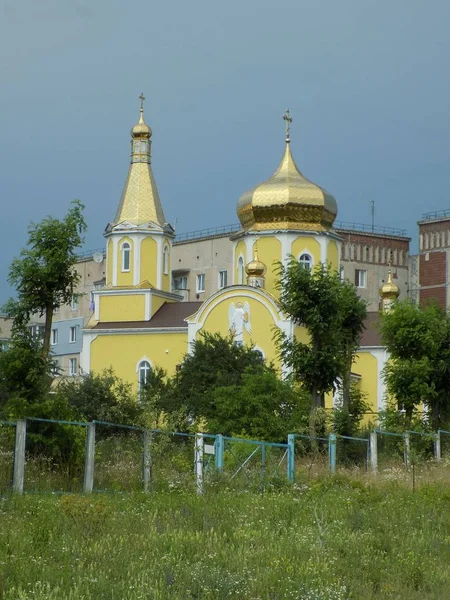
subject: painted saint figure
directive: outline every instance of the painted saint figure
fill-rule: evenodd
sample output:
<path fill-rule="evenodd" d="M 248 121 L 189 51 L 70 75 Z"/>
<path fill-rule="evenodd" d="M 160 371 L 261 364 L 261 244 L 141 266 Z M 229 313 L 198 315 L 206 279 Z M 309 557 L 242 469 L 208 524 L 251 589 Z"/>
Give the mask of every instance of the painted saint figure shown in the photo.
<path fill-rule="evenodd" d="M 250 307 L 247 301 L 245 303 L 238 301 L 235 306 L 232 302 L 229 309 L 229 331 L 234 335 L 234 339 L 237 344 L 243 344 L 244 340 L 244 327 L 250 335 L 252 331 L 250 321 Z"/>

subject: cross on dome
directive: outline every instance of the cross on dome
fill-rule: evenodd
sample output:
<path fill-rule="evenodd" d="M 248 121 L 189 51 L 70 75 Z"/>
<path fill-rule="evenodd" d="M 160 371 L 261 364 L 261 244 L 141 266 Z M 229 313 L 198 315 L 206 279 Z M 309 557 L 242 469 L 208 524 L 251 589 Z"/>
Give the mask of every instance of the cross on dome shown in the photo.
<path fill-rule="evenodd" d="M 288 107 L 283 116 L 284 117 L 282 117 L 286 124 L 286 142 L 290 142 L 290 125 L 293 121 L 293 119 L 290 115 L 290 111 Z"/>

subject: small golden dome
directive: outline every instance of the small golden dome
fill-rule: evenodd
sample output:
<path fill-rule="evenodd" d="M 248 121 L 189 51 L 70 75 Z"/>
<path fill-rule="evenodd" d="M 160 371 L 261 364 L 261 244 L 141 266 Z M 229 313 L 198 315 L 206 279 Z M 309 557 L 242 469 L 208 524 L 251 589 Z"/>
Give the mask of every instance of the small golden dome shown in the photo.
<path fill-rule="evenodd" d="M 287 137 L 285 153 L 278 168 L 272 177 L 265 182 L 244 193 L 240 198 L 237 207 L 237 214 L 243 228 L 254 230 L 269 230 L 275 228 L 322 231 L 330 229 L 337 215 L 337 205 L 334 197 L 317 185 L 307 180 L 299 170 L 292 156 L 290 148 L 289 137 Z"/>
<path fill-rule="evenodd" d="M 380 295 L 382 299 L 395 299 L 399 297 L 400 293 L 400 288 L 392 280 L 392 273 L 390 268 L 389 270 L 388 277 L 388 281 L 380 287 Z"/>
<path fill-rule="evenodd" d="M 131 136 L 134 138 L 148 139 L 151 137 L 152 133 L 151 127 L 147 125 L 144 120 L 144 102 L 145 98 L 142 92 L 139 97 L 140 101 L 140 117 L 138 123 L 132 128 L 131 132 Z"/>
<path fill-rule="evenodd" d="M 265 264 L 263 262 L 259 261 L 256 247 L 255 249 L 254 259 L 246 265 L 245 269 L 247 276 L 251 276 L 262 277 L 266 274 L 267 269 Z"/>

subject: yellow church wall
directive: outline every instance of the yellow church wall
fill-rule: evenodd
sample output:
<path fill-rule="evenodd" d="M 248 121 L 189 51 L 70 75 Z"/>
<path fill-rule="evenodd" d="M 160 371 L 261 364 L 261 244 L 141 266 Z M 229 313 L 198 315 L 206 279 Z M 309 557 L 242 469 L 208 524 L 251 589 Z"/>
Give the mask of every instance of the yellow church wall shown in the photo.
<path fill-rule="evenodd" d="M 107 273 L 106 284 L 112 284 L 113 264 L 113 242 L 111 238 L 108 240 L 107 247 Z"/>
<path fill-rule="evenodd" d="M 164 275 L 163 262 L 163 257 L 161 257 L 162 265 L 162 282 L 161 289 L 164 291 L 171 292 L 171 261 L 170 248 L 170 244 L 169 240 L 165 238 L 163 241 L 162 250 L 167 245 L 169 249 L 168 273 Z"/>
<path fill-rule="evenodd" d="M 119 241 L 117 247 L 117 286 L 129 287 L 129 286 L 133 285 L 134 253 L 134 245 L 132 241 L 129 237 L 122 237 Z M 122 271 L 122 245 L 127 241 L 130 245 L 130 267 L 129 271 L 125 272 Z"/>
<path fill-rule="evenodd" d="M 120 295 L 100 295 L 100 302 L 99 318 L 101 322 L 137 321 L 145 320 L 145 294 L 136 294 L 124 295 Z"/>
<path fill-rule="evenodd" d="M 244 343 L 248 345 L 253 344 L 264 353 L 265 358 L 267 362 L 279 363 L 277 356 L 276 347 L 275 343 L 273 339 L 275 322 L 269 310 L 260 302 L 252 298 L 238 295 L 228 296 L 218 303 L 207 316 L 203 324 L 202 330 L 214 333 L 219 333 L 224 336 L 229 335 L 229 314 L 231 303 L 236 307 L 238 302 L 248 303 L 250 310 L 250 317 L 249 319 L 252 331 L 251 335 L 244 327 Z"/>
<path fill-rule="evenodd" d="M 186 332 L 169 333 L 101 335 L 94 339 L 91 345 L 91 370 L 98 373 L 107 368 L 112 367 L 114 371 L 121 379 L 134 383 L 137 387 L 138 375 L 136 370 L 139 362 L 144 359 L 148 359 L 153 367 L 160 366 L 171 376 L 175 373 L 177 364 L 181 363 L 188 350 L 188 337 Z"/>
<path fill-rule="evenodd" d="M 265 276 L 265 289 L 270 293 L 278 297 L 279 294 L 275 286 L 277 278 L 276 269 L 276 263 L 282 259 L 282 249 L 281 242 L 274 236 L 261 236 L 257 242 L 258 259 L 264 263 L 267 268 L 267 272 Z"/>
<path fill-rule="evenodd" d="M 140 279 L 139 283 L 146 280 L 150 282 L 155 288 L 157 285 L 157 243 L 152 237 L 147 237 L 141 242 L 140 257 Z"/>
<path fill-rule="evenodd" d="M 327 258 L 327 259 L 330 264 L 334 269 L 338 269 L 339 265 L 339 259 L 337 243 L 333 240 L 330 240 L 328 245 Z"/>
<path fill-rule="evenodd" d="M 308 252 L 312 256 L 314 261 L 314 265 L 320 264 L 321 256 L 321 250 L 319 242 L 312 236 L 299 236 L 293 241 L 292 246 L 291 252 L 294 257 L 298 259 L 303 252 Z"/>
<path fill-rule="evenodd" d="M 294 330 L 294 333 L 296 340 L 300 342 L 305 344 L 309 344 L 310 342 L 310 335 L 305 327 L 301 326 L 296 326 Z"/>
<path fill-rule="evenodd" d="M 152 295 L 151 305 L 152 313 L 152 317 L 159 309 L 164 303 L 169 302 L 165 299 L 154 295 Z M 172 301 L 170 300 L 169 300 L 170 303 Z"/>
<path fill-rule="evenodd" d="M 352 371 L 362 376 L 358 383 L 358 387 L 366 396 L 366 401 L 373 412 L 377 412 L 378 408 L 378 360 L 369 352 L 362 352 L 357 355 L 354 363 L 352 367 Z"/>

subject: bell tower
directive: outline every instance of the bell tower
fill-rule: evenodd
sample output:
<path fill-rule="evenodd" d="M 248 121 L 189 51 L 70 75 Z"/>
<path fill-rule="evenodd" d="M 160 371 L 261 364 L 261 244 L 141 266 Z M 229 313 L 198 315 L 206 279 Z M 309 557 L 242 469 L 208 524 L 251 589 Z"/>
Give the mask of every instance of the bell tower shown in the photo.
<path fill-rule="evenodd" d="M 151 164 L 151 148 L 152 130 L 144 118 L 144 97 L 142 93 L 139 98 L 140 102 L 140 113 L 138 123 L 131 129 L 131 159 L 128 174 L 118 208 L 113 222 L 109 223 L 105 231 L 107 242 L 107 286 L 123 288 L 145 285 L 166 292 L 171 292 L 171 270 L 170 259 L 174 229 L 166 222 Z"/>

